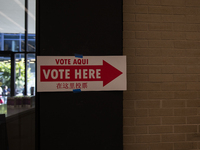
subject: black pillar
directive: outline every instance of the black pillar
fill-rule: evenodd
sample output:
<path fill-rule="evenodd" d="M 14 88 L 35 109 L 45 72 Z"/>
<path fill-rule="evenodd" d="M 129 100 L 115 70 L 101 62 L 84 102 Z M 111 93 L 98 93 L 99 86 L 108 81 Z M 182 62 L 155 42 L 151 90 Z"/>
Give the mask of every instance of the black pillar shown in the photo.
<path fill-rule="evenodd" d="M 123 91 L 100 91 L 98 92 L 83 92 L 79 93 L 67 92 L 53 92 L 37 93 L 36 108 L 36 147 L 41 150 L 52 149 L 61 150 L 65 149 L 70 150 L 78 150 L 82 149 L 97 150 L 123 150 L 123 145 L 122 131 L 123 123 L 123 115 L 122 111 L 123 103 Z M 37 0 L 37 39 L 37 56 L 72 56 L 76 53 L 85 56 L 91 56 L 122 55 L 122 0 L 99 0 L 95 1 L 91 0 L 77 0 L 41 1 Z"/>

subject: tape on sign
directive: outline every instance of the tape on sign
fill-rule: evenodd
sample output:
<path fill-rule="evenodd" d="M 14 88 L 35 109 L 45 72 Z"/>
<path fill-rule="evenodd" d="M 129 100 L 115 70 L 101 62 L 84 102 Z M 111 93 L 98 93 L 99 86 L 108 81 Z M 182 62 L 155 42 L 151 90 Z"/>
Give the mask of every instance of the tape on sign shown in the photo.
<path fill-rule="evenodd" d="M 75 57 L 82 58 L 83 58 L 83 55 L 79 54 L 75 54 Z"/>
<path fill-rule="evenodd" d="M 81 89 L 73 89 L 73 93 L 76 93 L 81 92 Z"/>

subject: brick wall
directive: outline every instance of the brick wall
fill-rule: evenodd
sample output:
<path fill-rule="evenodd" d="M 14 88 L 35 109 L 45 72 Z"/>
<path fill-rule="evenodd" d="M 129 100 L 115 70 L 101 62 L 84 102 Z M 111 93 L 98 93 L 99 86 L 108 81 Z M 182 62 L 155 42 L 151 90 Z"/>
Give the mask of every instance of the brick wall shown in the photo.
<path fill-rule="evenodd" d="M 123 126 L 124 150 L 196 150 L 200 149 L 200 91 L 200 4 L 200 0 L 123 0 L 123 47 L 124 55 L 127 55 L 128 85 L 128 90 L 124 92 L 124 101 L 123 109 L 124 117 Z"/>

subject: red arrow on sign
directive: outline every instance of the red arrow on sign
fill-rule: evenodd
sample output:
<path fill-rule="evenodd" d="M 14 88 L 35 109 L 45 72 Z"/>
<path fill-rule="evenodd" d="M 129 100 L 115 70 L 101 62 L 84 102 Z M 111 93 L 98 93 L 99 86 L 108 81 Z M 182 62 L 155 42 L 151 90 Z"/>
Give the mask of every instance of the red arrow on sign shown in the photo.
<path fill-rule="evenodd" d="M 103 86 L 107 85 L 109 83 L 116 78 L 122 74 L 122 72 L 117 69 L 105 61 L 103 60 L 102 75 L 103 82 Z"/>
<path fill-rule="evenodd" d="M 122 74 L 123 73 L 105 61 L 103 59 L 103 65 L 92 65 L 72 66 L 40 66 L 40 78 L 41 82 L 45 82 L 62 81 L 103 81 L 103 86 L 107 85 L 109 83 L 116 78 Z"/>

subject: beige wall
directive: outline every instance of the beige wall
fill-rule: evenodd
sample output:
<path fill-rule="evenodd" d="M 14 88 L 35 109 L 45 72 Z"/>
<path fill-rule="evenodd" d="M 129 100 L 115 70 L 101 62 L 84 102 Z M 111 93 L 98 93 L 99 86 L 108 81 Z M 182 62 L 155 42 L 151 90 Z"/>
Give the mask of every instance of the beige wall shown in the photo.
<path fill-rule="evenodd" d="M 124 150 L 195 150 L 200 149 L 200 135 L 199 131 L 200 117 L 200 55 L 200 0 L 123 0 L 123 47 L 124 55 L 127 55 L 128 83 L 128 90 L 124 92 L 124 103 L 123 107 L 124 117 L 123 127 L 124 141 Z"/>

